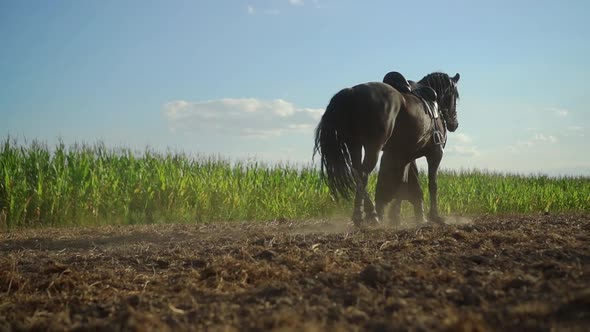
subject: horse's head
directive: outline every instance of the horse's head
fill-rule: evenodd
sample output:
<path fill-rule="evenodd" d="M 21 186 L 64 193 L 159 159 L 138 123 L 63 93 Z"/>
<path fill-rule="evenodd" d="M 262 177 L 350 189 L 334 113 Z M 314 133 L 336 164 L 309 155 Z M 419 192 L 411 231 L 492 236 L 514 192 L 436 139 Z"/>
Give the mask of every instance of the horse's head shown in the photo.
<path fill-rule="evenodd" d="M 456 107 L 457 101 L 459 97 L 457 86 L 460 76 L 458 72 L 453 78 L 444 73 L 433 73 L 424 77 L 419 83 L 430 87 L 436 91 L 437 95 L 437 103 L 446 123 L 447 128 L 450 132 L 454 132 L 458 127 L 459 123 L 457 118 Z"/>

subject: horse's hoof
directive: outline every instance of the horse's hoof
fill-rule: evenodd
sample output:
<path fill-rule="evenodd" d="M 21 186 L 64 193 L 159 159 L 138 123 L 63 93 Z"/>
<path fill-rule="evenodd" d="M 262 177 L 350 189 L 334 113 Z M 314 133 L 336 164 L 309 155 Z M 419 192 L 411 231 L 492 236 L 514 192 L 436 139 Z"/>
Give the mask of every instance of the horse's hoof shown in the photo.
<path fill-rule="evenodd" d="M 429 222 L 437 224 L 445 224 L 445 218 L 439 215 L 429 215 L 428 220 Z"/>
<path fill-rule="evenodd" d="M 370 226 L 375 226 L 379 224 L 379 218 L 376 216 L 367 216 L 365 219 L 365 223 Z"/>
<path fill-rule="evenodd" d="M 415 220 L 416 225 L 423 225 L 428 223 L 428 220 L 423 216 L 419 216 L 421 217 L 416 217 Z"/>
<path fill-rule="evenodd" d="M 398 220 L 392 219 L 390 219 L 388 223 L 388 226 L 392 228 L 396 229 L 401 227 L 401 220 L 397 219 Z"/>
<path fill-rule="evenodd" d="M 393 227 L 399 227 L 401 224 L 401 215 L 394 214 L 390 214 L 388 220 L 389 225 Z"/>
<path fill-rule="evenodd" d="M 361 226 L 363 222 L 363 216 L 362 212 L 356 212 L 351 216 L 351 220 L 355 226 Z"/>

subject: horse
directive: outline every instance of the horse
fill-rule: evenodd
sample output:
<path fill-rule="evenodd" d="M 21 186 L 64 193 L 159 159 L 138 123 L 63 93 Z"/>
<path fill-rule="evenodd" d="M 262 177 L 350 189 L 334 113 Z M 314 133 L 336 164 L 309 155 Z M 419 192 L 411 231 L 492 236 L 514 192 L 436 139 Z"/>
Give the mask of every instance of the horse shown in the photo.
<path fill-rule="evenodd" d="M 430 193 L 436 197 L 436 171 L 442 157 L 442 149 L 435 125 L 443 123 L 450 132 L 457 130 L 456 100 L 459 96 L 457 86 L 460 77 L 458 73 L 452 78 L 445 73 L 435 72 L 424 77 L 416 85 L 429 87 L 435 92 L 437 104 L 441 107 L 442 119 L 434 120 L 428 113 L 428 103 L 422 98 L 408 91 L 401 92 L 388 83 L 378 82 L 369 82 L 342 89 L 332 97 L 316 128 L 313 156 L 319 154 L 321 167 L 320 173 L 335 199 L 349 199 L 354 191 L 354 204 L 352 218 L 355 225 L 360 226 L 363 221 L 363 209 L 365 216 L 365 221 L 372 224 L 383 218 L 385 205 L 394 197 L 397 189 L 404 179 L 408 181 L 418 179 L 409 174 L 411 162 L 422 156 L 427 156 L 429 167 Z M 375 207 L 367 190 L 368 177 L 376 166 L 381 150 L 382 154 L 375 200 Z M 431 203 L 430 215 L 435 219 L 438 215 L 435 199 Z M 416 185 L 407 186 L 416 192 Z"/>
<path fill-rule="evenodd" d="M 384 208 L 392 198 L 398 198 L 391 206 L 389 214 L 392 223 L 396 224 L 400 222 L 401 200 L 407 200 L 412 203 L 417 223 L 425 222 L 423 203 L 423 195 L 418 178 L 419 174 L 415 159 L 404 167 L 403 174 L 403 181 L 399 183 L 400 174 L 399 167 L 389 171 L 398 174 L 388 174 L 387 167 L 380 167 L 384 172 L 378 176 L 376 198 L 378 215 L 382 217 Z M 449 123 L 449 131 L 455 131 L 459 125 L 456 119 L 456 111 L 452 113 L 450 117 L 454 117 L 454 121 L 446 121 L 449 117 L 448 108 L 441 108 L 443 118 L 433 119 L 434 128 L 440 128 L 440 134 L 434 138 L 434 145 L 425 149 L 419 157 L 425 156 L 428 164 L 428 182 L 430 198 L 430 210 L 428 216 L 428 220 L 439 223 L 445 222 L 438 212 L 437 181 L 438 168 L 442 159 L 444 147 L 446 143 L 447 131 L 447 123 Z M 418 90 L 422 87 L 430 87 L 438 82 L 436 80 L 428 82 L 421 82 L 406 81 L 402 75 L 396 72 L 390 72 L 383 78 L 383 82 L 390 84 L 399 91 Z M 455 108 L 459 94 L 456 87 L 460 77 L 457 73 L 453 79 L 455 85 Z M 393 183 L 387 184 L 385 178 L 393 176 Z M 386 155 L 382 160 L 382 165 L 388 162 Z M 428 98 L 432 98 L 430 94 L 426 94 Z M 454 127 L 452 122 L 457 123 Z"/>

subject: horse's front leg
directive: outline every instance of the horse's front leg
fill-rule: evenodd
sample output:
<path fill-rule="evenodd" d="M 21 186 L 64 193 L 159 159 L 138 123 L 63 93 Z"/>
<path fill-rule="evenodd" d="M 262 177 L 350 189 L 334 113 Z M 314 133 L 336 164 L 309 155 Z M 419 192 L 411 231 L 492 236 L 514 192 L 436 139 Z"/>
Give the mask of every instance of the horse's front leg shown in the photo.
<path fill-rule="evenodd" d="M 426 156 L 428 165 L 428 184 L 430 199 L 430 209 L 429 213 L 428 218 L 431 222 L 442 223 L 445 221 L 440 215 L 438 210 L 437 185 L 437 175 L 439 166 L 442 159 L 443 152 L 442 147 L 438 147 Z"/>
<path fill-rule="evenodd" d="M 376 198 L 377 212 L 380 218 L 383 218 L 384 210 L 394 197 L 399 197 L 398 192 L 402 183 L 405 167 L 404 163 L 399 161 L 399 156 L 395 156 L 391 153 L 386 151 L 382 154 L 377 185 Z M 401 220 L 400 211 L 400 200 L 398 199 L 391 207 L 388 216 L 391 224 L 395 226 L 399 225 Z"/>
<path fill-rule="evenodd" d="M 423 196 L 423 192 L 420 186 L 419 179 L 419 172 L 417 167 L 416 160 L 415 160 L 410 163 L 408 173 L 408 198 L 411 202 L 413 206 L 414 212 L 415 220 L 417 224 L 425 223 L 426 221 L 424 214 L 423 202 L 424 200 Z"/>
<path fill-rule="evenodd" d="M 426 219 L 424 215 L 422 192 L 418 183 L 417 187 L 413 187 L 413 183 L 411 187 L 407 188 L 414 190 L 407 197 L 399 195 L 398 196 L 391 205 L 389 214 L 394 223 L 398 222 L 401 218 L 401 206 L 403 200 L 408 200 L 412 204 L 414 212 L 415 222 L 417 225 L 421 224 L 426 223 Z"/>

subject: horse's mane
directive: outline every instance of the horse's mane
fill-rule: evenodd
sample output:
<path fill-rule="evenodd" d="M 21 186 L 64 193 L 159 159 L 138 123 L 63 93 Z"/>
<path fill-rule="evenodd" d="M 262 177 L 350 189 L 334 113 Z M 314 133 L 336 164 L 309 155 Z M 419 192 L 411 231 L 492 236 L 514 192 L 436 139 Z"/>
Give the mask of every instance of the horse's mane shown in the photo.
<path fill-rule="evenodd" d="M 427 75 L 421 79 L 418 83 L 424 85 L 428 86 L 434 89 L 438 93 L 452 89 L 452 94 L 459 100 L 459 94 L 457 86 L 449 76 L 448 74 L 441 72 L 434 72 Z"/>

